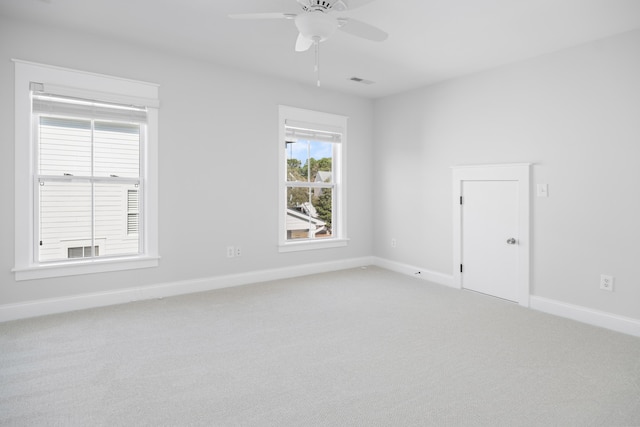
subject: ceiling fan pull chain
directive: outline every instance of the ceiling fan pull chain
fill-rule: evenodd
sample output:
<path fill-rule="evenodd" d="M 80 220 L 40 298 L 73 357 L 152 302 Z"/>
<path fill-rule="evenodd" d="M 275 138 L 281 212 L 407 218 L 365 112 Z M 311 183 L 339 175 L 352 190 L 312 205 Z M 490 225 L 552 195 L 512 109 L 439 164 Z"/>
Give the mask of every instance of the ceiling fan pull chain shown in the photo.
<path fill-rule="evenodd" d="M 318 37 L 314 37 L 315 51 L 315 69 L 317 76 L 317 87 L 320 87 L 320 72 L 319 57 L 320 41 Z"/>

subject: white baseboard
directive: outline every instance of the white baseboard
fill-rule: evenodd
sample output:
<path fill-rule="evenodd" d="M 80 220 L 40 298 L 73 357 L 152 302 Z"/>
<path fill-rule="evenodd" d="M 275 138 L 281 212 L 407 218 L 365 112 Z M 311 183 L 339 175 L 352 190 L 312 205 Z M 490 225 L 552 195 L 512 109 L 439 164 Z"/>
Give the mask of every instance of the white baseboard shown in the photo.
<path fill-rule="evenodd" d="M 634 336 L 640 337 L 640 320 L 591 309 L 584 307 L 561 302 L 542 297 L 531 295 L 529 302 L 529 308 L 562 317 Z M 452 287 L 458 289 L 454 282 L 453 276 L 437 272 L 426 270 L 419 267 L 409 265 L 381 258 L 373 257 L 373 264 L 382 268 L 419 278 L 442 285 Z"/>
<path fill-rule="evenodd" d="M 541 297 L 532 295 L 530 298 L 530 307 L 536 310 L 600 327 L 635 336 L 640 337 L 640 320 L 616 315 L 609 313 L 591 309 Z"/>
<path fill-rule="evenodd" d="M 0 322 L 59 313 L 126 303 L 136 301 L 160 298 L 206 291 L 255 283 L 283 279 L 365 266 L 374 264 L 374 257 L 363 257 L 327 262 L 301 265 L 243 273 L 160 284 L 119 290 L 31 301 L 23 303 L 0 305 Z"/>
<path fill-rule="evenodd" d="M 454 283 L 453 276 L 377 257 L 363 257 L 329 262 L 309 264 L 221 276 L 165 283 L 143 287 L 130 288 L 119 290 L 31 301 L 23 303 L 0 305 L 0 322 L 118 304 L 193 293 L 282 279 L 372 265 L 449 287 L 457 288 Z M 635 336 L 640 337 L 640 320 L 616 315 L 541 297 L 531 295 L 530 300 L 530 308 L 547 313 Z"/>
<path fill-rule="evenodd" d="M 457 288 L 454 283 L 453 277 L 454 276 L 432 271 L 422 268 L 389 260 L 384 258 L 374 257 L 373 260 L 373 264 L 379 267 L 384 268 L 389 270 L 418 278 L 445 286 Z"/>

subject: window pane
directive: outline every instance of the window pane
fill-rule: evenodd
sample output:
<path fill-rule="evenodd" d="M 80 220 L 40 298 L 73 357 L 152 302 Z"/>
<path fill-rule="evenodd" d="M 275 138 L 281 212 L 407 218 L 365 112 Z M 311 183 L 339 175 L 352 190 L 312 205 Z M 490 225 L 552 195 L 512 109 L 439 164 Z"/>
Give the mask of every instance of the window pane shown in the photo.
<path fill-rule="evenodd" d="M 331 188 L 318 189 L 314 189 L 307 187 L 301 188 L 287 187 L 287 201 L 286 224 L 287 240 L 306 239 L 312 239 L 332 236 L 330 227 L 332 216 Z M 328 225 L 325 218 L 329 219 Z"/>
<path fill-rule="evenodd" d="M 305 168 L 303 171 L 303 167 L 307 162 L 309 154 L 309 144 L 305 141 L 291 141 L 286 143 L 287 163 L 287 181 L 296 182 L 308 182 L 309 178 Z"/>
<path fill-rule="evenodd" d="M 134 124 L 103 122 L 96 121 L 94 124 L 94 176 L 139 177 L 140 169 L 140 125 Z"/>
<path fill-rule="evenodd" d="M 329 142 L 296 140 L 295 142 L 287 142 L 287 181 L 292 182 L 322 182 L 329 183 L 333 182 L 332 174 L 333 144 Z"/>
<path fill-rule="evenodd" d="M 310 141 L 310 157 L 309 164 L 311 165 L 310 178 L 312 182 L 318 182 L 331 183 L 333 180 L 332 173 L 333 143 Z"/>
<path fill-rule="evenodd" d="M 317 218 L 324 222 L 324 229 L 319 231 L 315 236 L 317 238 L 332 237 L 333 233 L 333 192 L 332 188 L 315 188 L 313 192 L 312 203 L 317 213 Z"/>
<path fill-rule="evenodd" d="M 91 244 L 91 183 L 65 182 L 42 182 L 39 188 L 40 203 L 39 210 L 39 247 L 38 255 L 41 262 L 65 259 L 69 258 L 68 248 Z"/>
<path fill-rule="evenodd" d="M 38 148 L 39 160 L 39 175 L 60 175 L 69 174 L 79 176 L 89 176 L 91 172 L 91 124 L 89 120 L 70 119 L 47 117 L 39 117 L 39 144 Z"/>
<path fill-rule="evenodd" d="M 122 183 L 99 183 L 94 185 L 95 209 L 95 236 L 98 241 L 104 240 L 104 246 L 100 247 L 100 256 L 126 255 L 139 253 L 139 244 L 138 233 L 129 233 L 129 227 L 131 226 L 129 197 L 130 191 L 137 191 L 135 185 Z M 136 216 L 136 231 L 138 226 Z"/>

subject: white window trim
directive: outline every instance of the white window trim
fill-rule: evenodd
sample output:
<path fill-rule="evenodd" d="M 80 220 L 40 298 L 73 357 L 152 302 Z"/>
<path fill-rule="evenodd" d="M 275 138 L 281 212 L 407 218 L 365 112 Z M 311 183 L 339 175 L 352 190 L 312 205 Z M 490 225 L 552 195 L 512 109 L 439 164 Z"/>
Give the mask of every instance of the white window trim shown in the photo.
<path fill-rule="evenodd" d="M 158 105 L 158 85 L 149 83 L 13 59 L 15 70 L 15 266 L 13 270 L 16 280 L 26 280 L 152 267 L 157 267 L 159 258 L 158 247 Z M 148 107 L 147 116 L 147 137 L 143 169 L 145 171 L 144 214 L 145 233 L 143 242 L 144 253 L 140 255 L 42 264 L 35 261 L 34 232 L 33 226 L 34 216 L 34 190 L 32 181 L 34 172 L 31 114 L 30 82 L 37 82 L 69 88 L 77 96 L 84 94 L 88 98 L 100 98 L 122 102 L 130 101 L 138 105 L 142 104 Z"/>
<path fill-rule="evenodd" d="M 348 245 L 346 213 L 346 175 L 345 170 L 347 149 L 347 125 L 348 117 L 334 114 L 281 105 L 279 105 L 279 137 L 278 142 L 279 164 L 279 196 L 278 201 L 279 223 L 278 232 L 279 252 L 292 252 L 304 250 L 310 250 L 343 247 Z M 333 162 L 332 177 L 335 183 L 336 192 L 335 196 L 336 200 L 333 213 L 337 233 L 335 237 L 324 239 L 304 239 L 291 241 L 286 239 L 286 200 L 287 188 L 286 175 L 287 171 L 285 151 L 283 145 L 286 138 L 285 133 L 285 124 L 286 120 L 314 124 L 326 129 L 340 129 L 342 133 L 341 140 L 341 153 Z"/>

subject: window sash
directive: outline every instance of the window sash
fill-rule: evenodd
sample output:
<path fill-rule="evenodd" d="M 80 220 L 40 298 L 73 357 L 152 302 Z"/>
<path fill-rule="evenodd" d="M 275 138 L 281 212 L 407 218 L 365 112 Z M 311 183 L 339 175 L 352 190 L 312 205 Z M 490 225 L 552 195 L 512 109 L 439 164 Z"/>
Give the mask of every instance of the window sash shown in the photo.
<path fill-rule="evenodd" d="M 125 198 L 121 196 L 121 202 L 114 201 L 114 195 L 123 194 L 121 185 L 134 185 L 142 195 L 142 180 L 79 179 L 75 177 L 54 177 L 50 179 L 37 177 L 34 192 L 34 205 L 38 207 L 34 214 L 34 263 L 45 265 L 68 260 L 61 253 L 57 256 L 50 254 L 53 249 L 60 246 L 66 240 L 86 240 L 89 245 L 98 245 L 97 241 L 103 241 L 113 227 L 120 228 L 116 235 L 110 234 L 110 251 L 102 251 L 99 255 L 100 259 L 127 256 L 135 256 L 145 253 L 144 239 L 143 206 L 139 201 L 137 212 L 128 211 Z M 85 184 L 85 200 L 78 201 L 78 185 L 67 190 L 72 192 L 73 202 L 69 203 L 68 199 L 59 199 L 54 196 L 43 196 L 39 190 L 48 183 Z M 64 235 L 54 239 L 55 243 L 51 242 L 52 234 L 50 230 L 52 225 L 60 228 Z M 59 220 L 69 216 L 77 217 L 72 221 L 73 227 L 66 226 Z M 135 232 L 132 231 L 131 215 L 135 214 Z M 86 211 L 78 218 L 78 209 Z M 43 201 L 47 202 L 48 206 L 43 212 Z M 84 217 L 85 226 L 81 225 L 78 221 L 82 221 Z M 115 214 L 118 219 L 113 220 Z"/>
<path fill-rule="evenodd" d="M 82 174 L 71 168 L 72 173 L 63 173 L 59 167 L 61 175 L 40 174 L 42 155 L 42 139 L 40 130 L 43 125 L 52 128 L 59 126 L 61 132 L 75 124 L 44 113 L 33 113 L 33 119 L 35 130 L 33 140 L 35 151 L 34 181 L 36 185 L 34 192 L 34 206 L 38 207 L 34 223 L 34 247 L 33 254 L 35 263 L 45 265 L 62 261 L 70 262 L 61 253 L 58 257 L 42 255 L 52 250 L 41 251 L 43 243 L 41 194 L 38 187 L 49 182 L 88 184 L 90 189 L 90 227 L 87 237 L 91 247 L 95 246 L 96 239 L 108 232 L 109 225 L 100 225 L 106 222 L 112 224 L 118 221 L 123 232 L 120 239 L 115 238 L 114 244 L 116 248 L 110 254 L 106 251 L 83 258 L 138 256 L 144 253 L 143 238 L 142 207 L 140 202 L 143 197 L 142 167 L 144 152 L 145 124 L 117 121 L 104 122 L 104 114 L 97 120 L 93 110 L 85 116 L 79 114 L 74 119 L 80 127 L 85 121 L 91 134 L 79 143 L 89 145 L 85 167 L 77 170 Z M 95 203 L 104 203 L 101 192 L 124 194 L 117 188 L 121 185 L 134 185 L 139 194 L 135 222 L 135 233 L 133 231 L 129 196 L 122 200 L 121 219 L 116 221 L 113 212 L 102 211 Z M 109 151 L 119 147 L 111 147 L 127 141 L 126 135 L 135 135 L 133 149 L 118 150 L 114 158 L 113 172 L 118 172 L 107 176 L 111 154 L 105 157 L 96 148 Z M 52 164 L 60 161 L 60 157 L 55 155 L 55 144 L 49 153 Z M 106 131 L 116 137 L 114 141 L 104 141 Z M 127 167 L 127 156 L 135 162 Z M 64 144 L 65 137 L 73 138 L 73 134 L 61 136 Z M 57 203 L 65 204 L 65 199 L 61 197 Z M 73 258 L 72 262 L 80 262 L 81 258 Z M 55 172 L 55 167 L 46 170 Z M 118 173 L 132 176 L 117 176 Z M 130 243 L 132 236 L 135 243 Z M 73 165 L 73 159 L 68 164 Z"/>
<path fill-rule="evenodd" d="M 286 190 L 288 195 L 290 189 L 303 188 L 308 190 L 307 196 L 308 198 L 304 204 L 310 204 L 307 208 L 308 212 L 297 211 L 294 207 L 290 207 L 288 202 L 285 208 L 285 242 L 319 241 L 325 241 L 335 239 L 339 231 L 339 226 L 336 222 L 336 213 L 334 209 L 336 198 L 335 185 L 319 186 L 312 187 L 307 185 L 287 185 Z M 317 204 L 313 204 L 313 198 L 316 197 L 315 190 L 322 189 L 331 190 L 331 200 L 330 204 L 331 212 L 330 218 L 328 221 L 322 218 L 321 213 L 315 210 L 321 206 Z M 306 222 L 308 227 L 306 236 L 303 238 L 299 230 L 296 234 L 289 226 L 294 223 L 301 224 Z M 318 232 L 326 232 L 317 237 Z M 316 213 L 313 216 L 312 212 Z"/>

